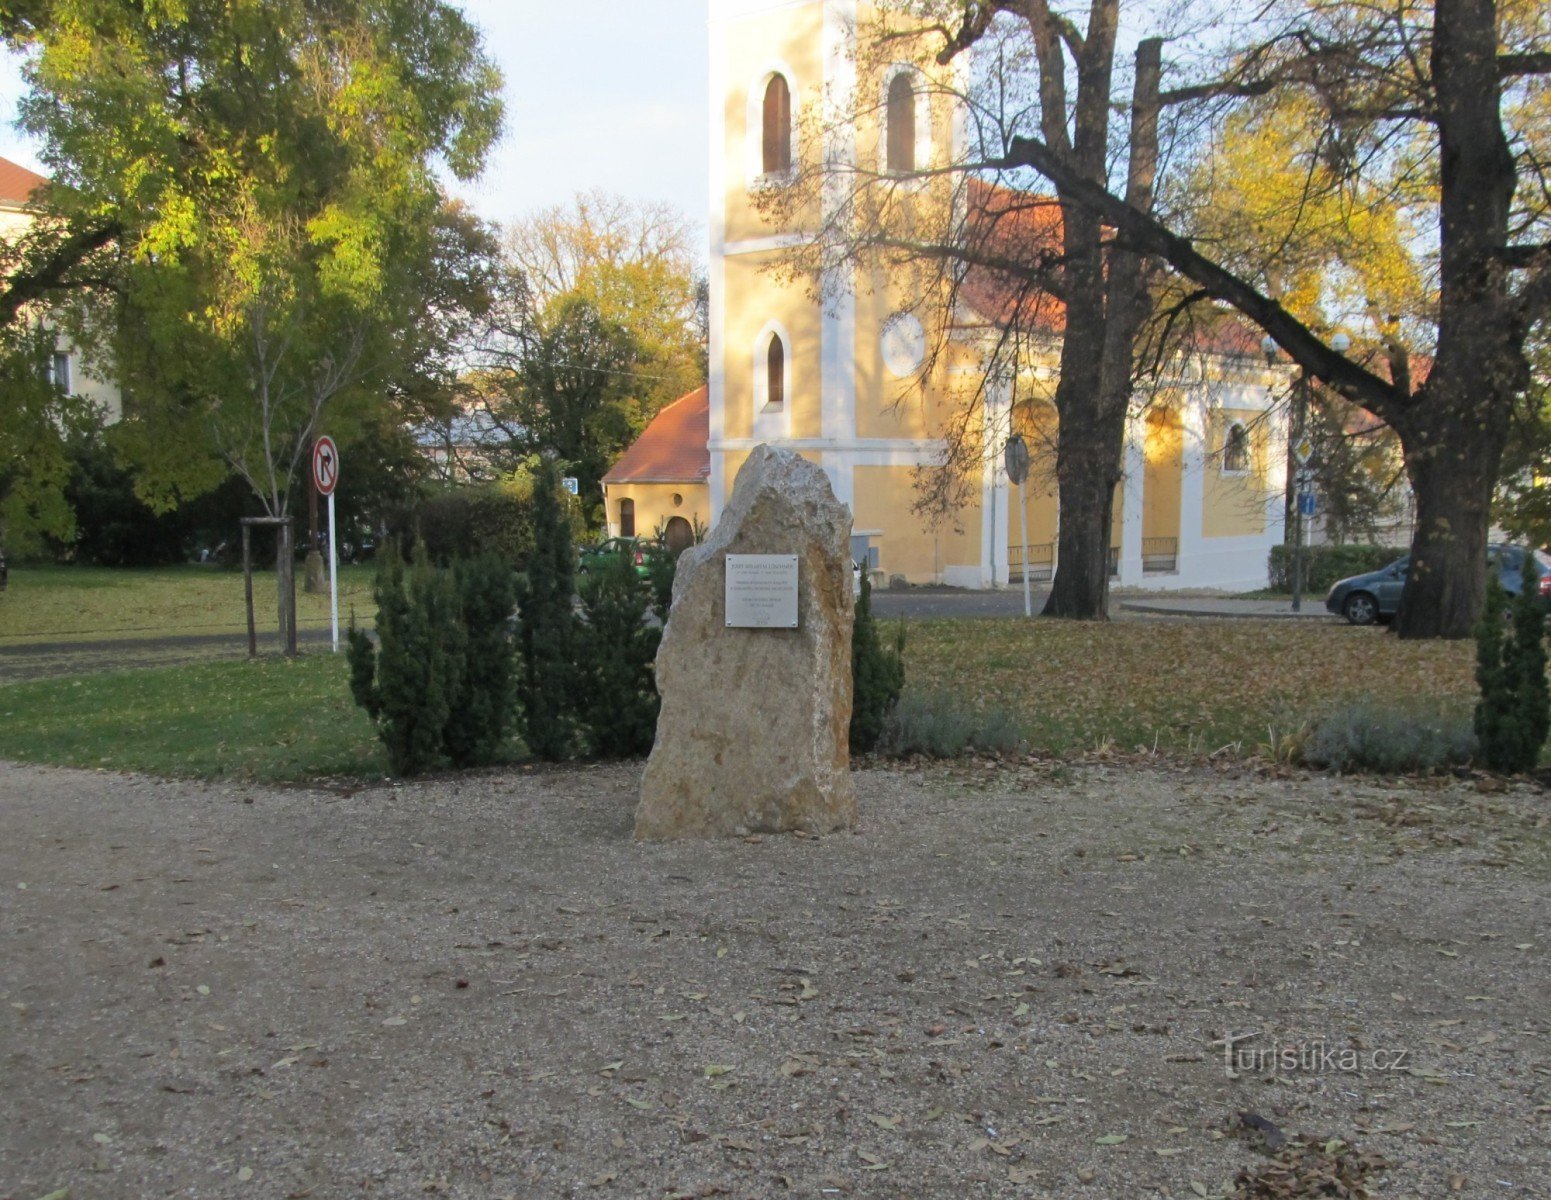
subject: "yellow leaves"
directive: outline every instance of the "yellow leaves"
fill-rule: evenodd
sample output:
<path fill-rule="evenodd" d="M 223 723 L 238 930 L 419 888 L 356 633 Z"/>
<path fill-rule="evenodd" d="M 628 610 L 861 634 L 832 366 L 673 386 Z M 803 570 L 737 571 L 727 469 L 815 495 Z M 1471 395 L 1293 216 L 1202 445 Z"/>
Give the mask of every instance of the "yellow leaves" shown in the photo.
<path fill-rule="evenodd" d="M 1277 103 L 1247 107 L 1229 120 L 1216 153 L 1198 167 L 1183 190 L 1194 211 L 1195 234 L 1223 246 L 1229 258 L 1262 275 L 1284 306 L 1302 319 L 1317 322 L 1366 314 L 1424 317 L 1432 302 L 1424 244 L 1407 214 L 1411 206 L 1433 202 L 1433 182 L 1425 172 L 1408 172 L 1404 161 L 1390 163 L 1387 175 L 1374 170 L 1358 179 L 1345 178 L 1330 161 L 1332 135 L 1318 107 L 1307 97 L 1279 95 Z"/>

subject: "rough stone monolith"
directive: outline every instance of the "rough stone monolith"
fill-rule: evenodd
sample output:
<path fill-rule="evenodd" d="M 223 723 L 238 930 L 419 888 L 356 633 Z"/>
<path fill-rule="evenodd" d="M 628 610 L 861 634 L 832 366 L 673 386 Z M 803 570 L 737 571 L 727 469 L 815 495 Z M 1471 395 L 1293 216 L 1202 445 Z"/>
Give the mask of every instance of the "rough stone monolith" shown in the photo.
<path fill-rule="evenodd" d="M 728 504 L 707 542 L 684 552 L 678 562 L 670 615 L 656 660 L 656 676 L 662 703 L 654 746 L 645 771 L 635 827 L 636 838 L 711 837 L 800 830 L 818 833 L 848 827 L 854 822 L 856 801 L 849 773 L 848 731 L 852 699 L 851 646 L 854 600 L 849 552 L 850 512 L 835 497 L 823 470 L 794 453 L 761 445 L 745 461 Z M 725 608 L 726 555 L 797 555 L 798 628 L 728 628 Z"/>

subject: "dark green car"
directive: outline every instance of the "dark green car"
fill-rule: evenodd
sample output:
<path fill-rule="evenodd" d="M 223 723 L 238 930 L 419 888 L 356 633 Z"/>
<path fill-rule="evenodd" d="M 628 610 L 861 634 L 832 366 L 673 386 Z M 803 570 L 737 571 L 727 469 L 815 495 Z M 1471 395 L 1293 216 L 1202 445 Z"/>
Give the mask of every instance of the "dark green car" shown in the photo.
<path fill-rule="evenodd" d="M 611 556 L 628 555 L 638 575 L 645 577 L 650 574 L 651 559 L 667 553 L 665 548 L 657 539 L 615 537 L 606 539 L 594 546 L 583 546 L 578 549 L 578 573 L 585 574 Z"/>

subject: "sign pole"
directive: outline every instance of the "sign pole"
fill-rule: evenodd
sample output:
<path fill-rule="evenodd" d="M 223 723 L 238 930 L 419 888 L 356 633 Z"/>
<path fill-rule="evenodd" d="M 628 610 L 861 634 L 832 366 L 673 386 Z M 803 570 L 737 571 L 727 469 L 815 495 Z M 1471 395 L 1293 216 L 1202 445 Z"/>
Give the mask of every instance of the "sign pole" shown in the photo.
<path fill-rule="evenodd" d="M 1010 482 L 1018 487 L 1018 492 L 1022 546 L 1022 576 L 1025 618 L 1032 617 L 1030 585 L 1029 543 L 1027 526 L 1026 485 L 1030 464 L 1030 455 L 1026 443 L 1021 435 L 1014 433 L 1008 439 L 1004 447 L 1004 466 Z"/>
<path fill-rule="evenodd" d="M 339 617 L 337 575 L 337 559 L 335 499 L 332 490 L 327 497 L 330 601 L 332 650 L 337 653 L 339 649 Z"/>
<path fill-rule="evenodd" d="M 332 650 L 337 654 L 339 647 L 338 593 L 337 582 L 337 529 L 334 491 L 339 477 L 340 463 L 337 448 L 332 438 L 320 435 L 314 442 L 312 463 L 314 480 L 317 492 L 326 496 L 328 503 L 329 578 Z"/>
<path fill-rule="evenodd" d="M 1029 542 L 1027 524 L 1025 485 L 1021 482 L 1018 486 L 1020 519 L 1022 543 L 1022 554 L 1023 570 L 1022 575 L 1024 606 L 1025 618 L 1032 617 L 1032 611 L 1030 585 Z"/>

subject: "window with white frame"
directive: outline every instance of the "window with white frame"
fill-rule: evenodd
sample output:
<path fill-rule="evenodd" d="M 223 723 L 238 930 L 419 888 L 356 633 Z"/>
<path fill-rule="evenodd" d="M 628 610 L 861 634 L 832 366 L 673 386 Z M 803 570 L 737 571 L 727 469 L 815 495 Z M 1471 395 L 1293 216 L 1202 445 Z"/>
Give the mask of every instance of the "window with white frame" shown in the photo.
<path fill-rule="evenodd" d="M 1227 474 L 1242 474 L 1248 472 L 1250 460 L 1248 432 L 1243 424 L 1235 422 L 1228 427 L 1224 442 L 1222 465 L 1223 472 Z"/>
<path fill-rule="evenodd" d="M 902 72 L 893 77 L 889 85 L 886 107 L 886 168 L 892 172 L 908 173 L 916 169 L 915 149 L 916 133 L 915 94 L 910 73 Z"/>
<path fill-rule="evenodd" d="M 764 372 L 761 411 L 778 412 L 783 410 L 786 393 L 786 350 L 779 333 L 771 332 L 766 346 L 763 366 Z"/>
<path fill-rule="evenodd" d="M 762 105 L 761 168 L 764 176 L 777 176 L 789 173 L 792 166 L 791 143 L 791 104 L 790 87 L 784 75 L 778 72 L 771 75 L 765 86 Z"/>
<path fill-rule="evenodd" d="M 880 167 L 888 174 L 907 175 L 927 167 L 931 157 L 930 102 L 929 91 L 919 71 L 907 64 L 896 64 L 884 73 L 880 99 L 882 107 L 882 135 L 880 149 Z"/>

